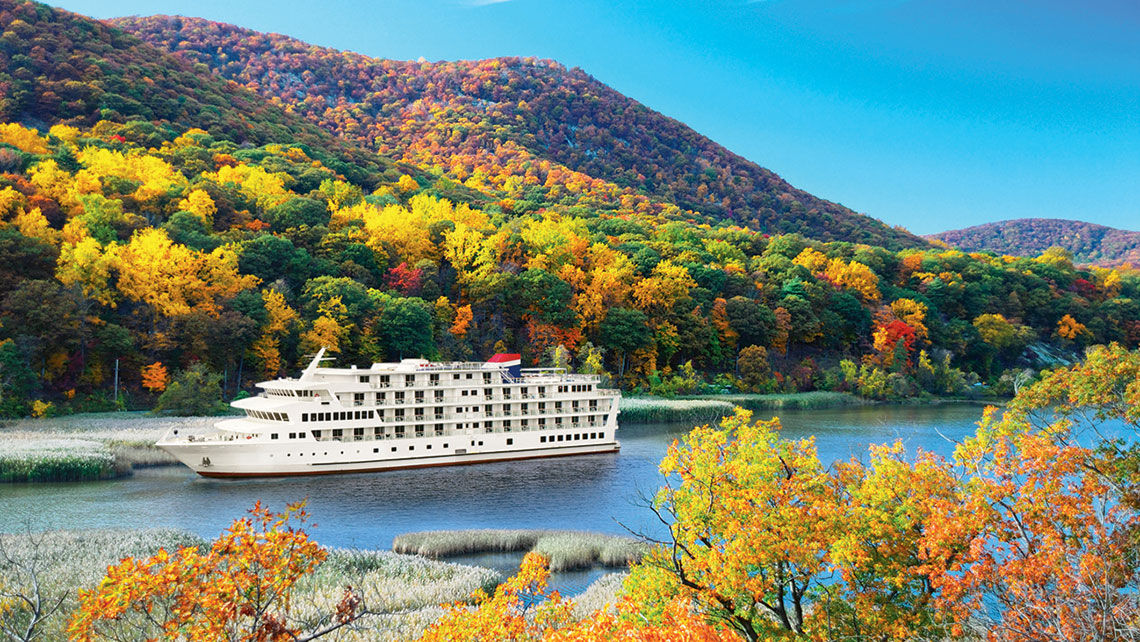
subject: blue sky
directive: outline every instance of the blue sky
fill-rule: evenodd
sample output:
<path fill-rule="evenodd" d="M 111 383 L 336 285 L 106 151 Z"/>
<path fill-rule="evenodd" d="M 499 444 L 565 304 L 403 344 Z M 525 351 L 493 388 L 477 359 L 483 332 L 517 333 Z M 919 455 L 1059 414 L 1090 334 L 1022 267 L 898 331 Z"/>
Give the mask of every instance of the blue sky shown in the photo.
<path fill-rule="evenodd" d="M 1034 216 L 1078 219 L 1140 231 L 1140 4 L 1132 0 L 763 0 L 734 2 L 485 0 L 324 0 L 320 2 L 288 0 L 52 0 L 55 5 L 98 18 L 159 13 L 198 16 L 293 36 L 312 43 L 386 58 L 444 60 L 533 55 L 576 66 L 649 107 L 681 121 L 729 149 L 776 172 L 798 187 L 917 233 L 929 233 L 997 220 Z"/>

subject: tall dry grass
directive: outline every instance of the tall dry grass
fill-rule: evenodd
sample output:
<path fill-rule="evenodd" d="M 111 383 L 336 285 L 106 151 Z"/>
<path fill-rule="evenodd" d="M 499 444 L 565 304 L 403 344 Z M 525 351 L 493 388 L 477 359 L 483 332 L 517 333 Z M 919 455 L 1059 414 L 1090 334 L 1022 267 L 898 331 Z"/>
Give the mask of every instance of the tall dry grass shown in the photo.
<path fill-rule="evenodd" d="M 573 531 L 510 529 L 476 529 L 415 532 L 398 535 L 393 542 L 393 552 L 436 558 L 492 552 L 538 552 L 550 558 L 550 569 L 555 572 L 597 566 L 624 567 L 640 559 L 645 550 L 645 545 L 632 537 Z"/>

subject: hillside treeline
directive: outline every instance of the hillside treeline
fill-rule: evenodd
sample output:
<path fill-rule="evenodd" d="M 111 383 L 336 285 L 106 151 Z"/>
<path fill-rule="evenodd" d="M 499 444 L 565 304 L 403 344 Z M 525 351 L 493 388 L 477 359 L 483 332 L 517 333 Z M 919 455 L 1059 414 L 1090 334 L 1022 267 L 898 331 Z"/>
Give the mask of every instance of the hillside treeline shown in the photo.
<path fill-rule="evenodd" d="M 540 212 L 518 213 L 502 201 L 462 200 L 466 193 L 444 176 L 366 172 L 368 185 L 324 164 L 306 145 L 240 145 L 199 130 L 181 131 L 147 122 L 100 122 L 87 129 L 57 124 L 46 133 L 17 124 L 0 125 L 0 311 L 0 393 L 5 414 L 104 407 L 110 396 L 116 359 L 122 386 L 140 404 L 176 373 L 197 364 L 222 376 L 227 396 L 259 380 L 294 371 L 305 355 L 327 345 L 346 365 L 413 357 L 481 360 L 497 351 L 520 351 L 529 363 L 552 362 L 613 376 L 619 384 L 669 394 L 707 387 L 756 391 L 849 390 L 876 397 L 958 393 L 975 380 L 1000 385 L 1029 346 L 1060 353 L 1111 340 L 1134 346 L 1140 339 L 1140 276 L 1127 270 L 1077 269 L 1062 251 L 1021 259 L 938 249 L 893 251 L 860 244 L 810 241 L 796 234 L 771 236 L 731 224 L 689 224 L 646 213 L 545 204 Z"/>

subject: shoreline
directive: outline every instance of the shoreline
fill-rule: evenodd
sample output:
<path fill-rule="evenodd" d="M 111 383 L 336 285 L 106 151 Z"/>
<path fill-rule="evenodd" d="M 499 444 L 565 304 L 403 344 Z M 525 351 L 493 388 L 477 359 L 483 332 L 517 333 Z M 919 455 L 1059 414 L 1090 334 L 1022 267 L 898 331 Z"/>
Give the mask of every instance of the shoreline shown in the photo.
<path fill-rule="evenodd" d="M 0 422 L 0 483 L 29 483 L 95 481 L 130 477 L 136 469 L 182 465 L 174 457 L 153 445 L 168 429 L 175 427 L 194 428 L 212 424 L 221 416 L 173 417 L 152 415 L 146 411 L 113 411 L 38 418 L 11 419 Z M 868 400 L 849 393 L 814 391 L 784 394 L 693 395 L 671 399 L 651 396 L 622 396 L 620 422 L 633 425 L 660 424 L 702 424 L 713 423 L 730 414 L 737 405 L 753 411 L 820 410 L 843 408 L 968 404 L 1004 406 L 1005 399 L 974 399 L 935 397 L 885 401 Z"/>

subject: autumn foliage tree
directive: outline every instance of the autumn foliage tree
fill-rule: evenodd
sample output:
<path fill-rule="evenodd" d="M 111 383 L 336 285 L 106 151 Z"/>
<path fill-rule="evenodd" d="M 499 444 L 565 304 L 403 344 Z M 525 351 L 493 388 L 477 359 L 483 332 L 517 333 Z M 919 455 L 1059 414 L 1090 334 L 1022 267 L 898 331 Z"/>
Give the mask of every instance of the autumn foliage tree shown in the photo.
<path fill-rule="evenodd" d="M 954 613 L 961 629 L 980 624 L 991 639 L 1022 640 L 1133 639 L 1140 614 L 1140 567 L 1137 563 L 1136 536 L 1140 518 L 1135 471 L 1140 468 L 1135 436 L 1140 423 L 1140 354 L 1115 345 L 1092 350 L 1082 364 L 1052 372 L 1041 381 L 1021 391 L 1001 417 L 991 408 L 975 436 L 960 445 L 955 455 L 961 467 L 971 473 L 961 504 L 945 512 L 927 540 L 933 579 L 941 594 L 938 600 Z M 1104 421 L 1119 422 L 1125 429 L 1117 435 L 1103 434 Z"/>
<path fill-rule="evenodd" d="M 302 504 L 292 504 L 279 514 L 255 504 L 248 517 L 238 519 L 205 551 L 190 546 L 171 553 L 164 550 L 145 560 L 127 558 L 111 568 L 95 588 L 80 591 L 79 606 L 67 629 L 71 639 L 83 642 L 126 639 L 280 641 L 312 640 L 336 630 L 367 613 L 351 590 L 347 590 L 341 605 L 331 608 L 336 614 L 332 622 L 314 630 L 302 630 L 290 617 L 290 595 L 298 580 L 316 568 L 328 554 L 302 530 L 307 518 Z"/>

